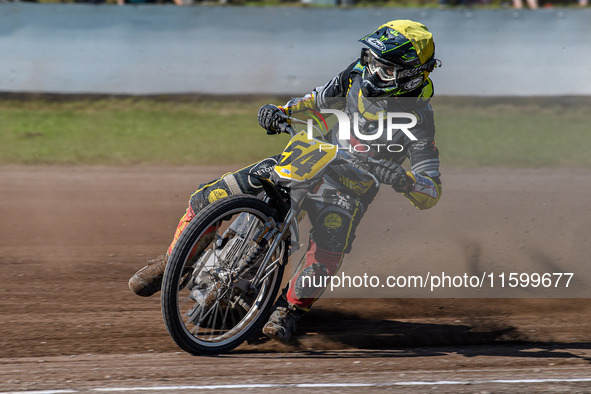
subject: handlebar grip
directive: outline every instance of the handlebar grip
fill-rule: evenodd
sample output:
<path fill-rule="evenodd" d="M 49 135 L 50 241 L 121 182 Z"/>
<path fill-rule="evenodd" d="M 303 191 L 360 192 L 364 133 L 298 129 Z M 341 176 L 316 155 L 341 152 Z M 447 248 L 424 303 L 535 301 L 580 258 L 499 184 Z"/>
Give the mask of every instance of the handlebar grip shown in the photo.
<path fill-rule="evenodd" d="M 287 122 L 282 122 L 277 126 L 279 126 L 278 128 L 280 133 L 286 133 L 292 135 L 294 130 L 293 129 L 291 125 Z"/>
<path fill-rule="evenodd" d="M 275 129 L 266 129 L 267 134 L 270 135 L 285 133 L 292 135 L 294 130 L 290 124 L 286 121 L 277 124 Z"/>

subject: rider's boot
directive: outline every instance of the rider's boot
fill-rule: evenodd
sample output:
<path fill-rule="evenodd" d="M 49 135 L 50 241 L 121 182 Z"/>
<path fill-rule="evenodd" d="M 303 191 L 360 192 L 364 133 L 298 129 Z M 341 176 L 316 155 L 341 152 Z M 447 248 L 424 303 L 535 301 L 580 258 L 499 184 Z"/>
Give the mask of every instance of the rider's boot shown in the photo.
<path fill-rule="evenodd" d="M 139 296 L 148 297 L 161 290 L 162 280 L 168 258 L 168 254 L 157 257 L 153 259 L 148 260 L 148 265 L 144 267 L 131 277 L 128 284 L 130 289 Z"/>
<path fill-rule="evenodd" d="M 157 257 L 153 259 L 148 260 L 148 265 L 144 267 L 131 277 L 128 284 L 130 289 L 137 295 L 147 297 L 151 296 L 161 290 L 164 273 L 169 256 L 181 233 L 188 223 L 185 215 L 182 219 L 174 239 L 166 254 Z M 186 267 L 190 268 L 192 264 L 210 244 L 215 238 L 218 226 L 212 226 L 205 231 L 203 235 L 195 245 L 189 256 L 189 261 Z"/>
<path fill-rule="evenodd" d="M 269 319 L 262 329 L 263 334 L 270 338 L 279 340 L 285 343 L 287 343 L 297 330 L 297 324 L 306 312 L 290 304 L 282 297 L 277 302 L 274 310 Z"/>

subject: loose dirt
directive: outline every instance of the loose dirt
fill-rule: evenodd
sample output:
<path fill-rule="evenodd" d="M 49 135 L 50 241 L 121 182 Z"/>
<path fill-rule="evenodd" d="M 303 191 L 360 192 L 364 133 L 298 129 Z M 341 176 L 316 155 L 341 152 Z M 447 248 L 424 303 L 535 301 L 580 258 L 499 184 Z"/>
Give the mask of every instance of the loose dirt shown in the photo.
<path fill-rule="evenodd" d="M 352 252 L 341 268 L 352 275 L 364 272 L 380 275 L 418 271 L 469 273 L 482 272 L 559 272 L 568 269 L 575 271 L 573 291 L 561 288 L 528 292 L 458 290 L 431 292 L 421 289 L 397 289 L 401 293 L 343 292 L 322 297 L 301 324 L 296 342 L 288 346 L 270 342 L 243 345 L 227 357 L 201 358 L 182 354 L 167 334 L 160 313 L 159 297 L 139 298 L 127 289 L 127 279 L 150 258 L 165 251 L 191 192 L 202 182 L 208 181 L 230 169 L 217 167 L 156 168 L 152 167 L 111 168 L 107 167 L 1 167 L 0 172 L 0 390 L 53 389 L 196 382 L 200 384 L 253 381 L 296 382 L 321 376 L 326 381 L 405 379 L 423 370 L 422 379 L 457 377 L 509 376 L 524 368 L 532 371 L 531 376 L 578 376 L 589 371 L 591 334 L 587 268 L 591 247 L 588 242 L 591 226 L 587 198 L 591 190 L 591 171 L 572 169 L 444 169 L 444 194 L 441 203 L 430 211 L 420 212 L 390 190 L 382 190 L 361 224 Z"/>

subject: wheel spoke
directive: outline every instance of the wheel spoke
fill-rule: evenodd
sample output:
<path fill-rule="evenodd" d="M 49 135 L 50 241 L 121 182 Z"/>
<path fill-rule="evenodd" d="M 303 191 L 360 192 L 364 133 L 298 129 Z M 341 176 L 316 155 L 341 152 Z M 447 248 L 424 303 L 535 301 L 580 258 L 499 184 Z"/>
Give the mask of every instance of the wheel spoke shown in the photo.
<path fill-rule="evenodd" d="M 211 329 L 209 337 L 210 340 L 213 339 L 213 336 L 217 327 L 216 326 L 217 319 L 219 312 L 219 301 L 218 301 L 214 303 L 213 312 L 210 317 L 209 321 L 209 325 Z M 213 318 L 213 322 L 211 321 Z"/>

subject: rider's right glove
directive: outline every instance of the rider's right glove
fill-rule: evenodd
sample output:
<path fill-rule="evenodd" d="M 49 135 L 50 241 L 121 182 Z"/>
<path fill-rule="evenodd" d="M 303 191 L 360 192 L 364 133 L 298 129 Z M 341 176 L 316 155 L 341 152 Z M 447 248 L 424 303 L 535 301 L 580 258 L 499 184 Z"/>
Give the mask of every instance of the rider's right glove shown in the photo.
<path fill-rule="evenodd" d="M 278 107 L 274 105 L 270 104 L 266 104 L 260 108 L 258 114 L 257 118 L 260 125 L 267 130 L 267 134 L 279 134 L 284 131 L 286 125 L 287 115 Z"/>
<path fill-rule="evenodd" d="M 412 185 L 412 180 L 407 177 L 405 169 L 398 164 L 387 160 L 383 160 L 376 164 L 373 171 L 377 178 L 382 183 L 392 185 L 393 189 L 398 192 L 408 192 Z"/>

